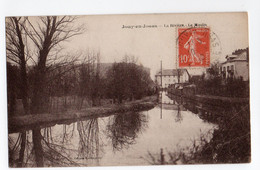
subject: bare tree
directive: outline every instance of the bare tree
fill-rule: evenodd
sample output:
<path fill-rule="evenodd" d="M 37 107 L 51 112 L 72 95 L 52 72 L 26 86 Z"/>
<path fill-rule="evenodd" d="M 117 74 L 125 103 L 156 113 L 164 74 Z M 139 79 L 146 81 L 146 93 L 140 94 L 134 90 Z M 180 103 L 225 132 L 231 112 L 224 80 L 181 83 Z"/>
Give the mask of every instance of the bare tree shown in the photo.
<path fill-rule="evenodd" d="M 104 82 L 101 75 L 100 60 L 100 52 L 94 52 L 96 51 L 89 52 L 88 50 L 87 54 L 87 58 L 83 62 L 82 60 L 81 66 L 79 70 L 79 84 L 78 95 L 80 98 L 78 109 L 81 109 L 84 101 L 86 98 L 91 104 L 91 106 L 99 106 L 101 103 L 101 98 L 104 92 Z"/>
<path fill-rule="evenodd" d="M 30 38 L 36 47 L 37 53 L 37 62 L 35 70 L 34 80 L 33 85 L 32 108 L 32 113 L 37 114 L 45 110 L 43 109 L 48 107 L 46 105 L 48 101 L 47 99 L 46 82 L 47 62 L 51 57 L 51 52 L 56 51 L 61 43 L 73 37 L 82 33 L 84 28 L 75 24 L 75 21 L 78 19 L 75 17 L 65 16 L 61 17 L 53 16 L 48 16 L 46 17 L 40 17 L 36 19 L 38 20 L 33 20 L 27 17 L 28 27 L 24 27 L 25 32 Z"/>
<path fill-rule="evenodd" d="M 6 54 L 9 61 L 16 63 L 14 64 L 18 64 L 20 73 L 20 79 L 21 81 L 19 85 L 20 94 L 21 94 L 24 111 L 25 115 L 29 113 L 28 98 L 28 83 L 27 72 L 26 68 L 28 57 L 25 56 L 29 56 L 28 51 L 28 47 L 27 49 L 25 45 L 27 42 L 27 38 L 24 34 L 24 30 L 23 27 L 25 24 L 25 19 L 21 17 L 9 17 L 11 18 L 7 18 L 6 27 Z M 26 133 L 22 131 L 21 136 L 21 147 L 19 155 L 19 161 L 18 166 L 21 167 L 24 159 L 25 143 L 26 137 Z"/>
<path fill-rule="evenodd" d="M 20 73 L 20 79 L 21 81 L 19 85 L 24 109 L 24 113 L 28 114 L 29 109 L 28 108 L 28 90 L 27 71 L 26 69 L 27 61 L 29 58 L 29 51 L 26 45 L 27 41 L 27 37 L 24 33 L 24 29 L 26 21 L 27 20 L 23 17 L 11 17 L 6 19 L 6 51 L 7 59 L 12 62 L 19 65 Z"/>

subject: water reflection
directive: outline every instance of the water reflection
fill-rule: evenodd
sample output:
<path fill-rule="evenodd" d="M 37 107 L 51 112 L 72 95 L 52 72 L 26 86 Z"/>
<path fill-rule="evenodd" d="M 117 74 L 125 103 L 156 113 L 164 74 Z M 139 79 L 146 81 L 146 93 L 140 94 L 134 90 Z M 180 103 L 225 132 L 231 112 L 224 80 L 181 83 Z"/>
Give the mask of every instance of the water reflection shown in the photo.
<path fill-rule="evenodd" d="M 24 132 L 9 134 L 9 150 L 10 166 L 13 167 L 58 166 L 82 166 L 113 165 L 145 165 L 150 163 L 145 158 L 148 153 L 155 153 L 178 148 L 184 148 L 192 144 L 192 139 L 200 138 L 201 134 L 205 134 L 210 130 L 215 128 L 215 125 L 204 121 L 195 114 L 185 108 L 182 99 L 173 100 L 165 93 L 161 93 L 160 105 L 150 110 L 142 112 L 131 112 L 123 114 L 117 114 L 106 117 L 95 118 L 87 120 L 80 120 L 70 124 L 57 125 L 50 127 L 46 127 L 42 129 L 34 129 Z"/>
<path fill-rule="evenodd" d="M 18 134 L 18 138 L 15 140 L 10 137 L 8 138 L 9 146 L 9 158 L 10 166 L 14 166 L 16 164 L 17 167 L 23 167 L 24 155 L 25 148 L 26 142 L 26 132 L 22 132 Z M 11 147 L 12 146 L 14 147 Z"/>
<path fill-rule="evenodd" d="M 113 149 L 118 150 L 127 149 L 131 145 L 135 144 L 137 140 L 135 140 L 138 136 L 139 133 L 144 130 L 147 126 L 147 119 L 145 115 L 140 113 L 132 112 L 124 114 L 118 114 L 112 117 L 111 118 L 107 126 L 108 133 L 108 137 L 111 138 L 112 142 Z"/>
<path fill-rule="evenodd" d="M 187 111 L 183 104 L 183 100 L 182 97 L 178 97 L 173 95 L 168 94 L 166 91 L 162 91 L 161 93 L 160 91 L 159 99 L 161 115 L 160 117 L 162 118 L 163 114 L 162 115 L 163 110 L 176 110 L 177 112 L 175 119 L 175 123 L 176 122 L 182 123 L 181 122 L 183 119 L 181 112 L 183 111 Z"/>
<path fill-rule="evenodd" d="M 100 150 L 99 133 L 99 127 L 98 120 L 97 118 L 86 121 L 78 121 L 77 124 L 77 130 L 79 135 L 78 154 L 76 159 L 96 159 L 98 164 Z"/>

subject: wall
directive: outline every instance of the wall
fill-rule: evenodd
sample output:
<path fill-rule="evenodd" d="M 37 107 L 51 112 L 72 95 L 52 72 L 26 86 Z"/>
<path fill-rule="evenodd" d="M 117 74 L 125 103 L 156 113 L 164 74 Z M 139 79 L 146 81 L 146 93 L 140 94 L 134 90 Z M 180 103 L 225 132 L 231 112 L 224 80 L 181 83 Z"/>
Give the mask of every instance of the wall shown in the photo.
<path fill-rule="evenodd" d="M 249 71 L 248 62 L 236 62 L 235 65 L 235 77 L 237 77 L 242 76 L 244 81 L 248 81 L 249 79 Z"/>
<path fill-rule="evenodd" d="M 173 84 L 178 83 L 178 77 L 176 76 L 162 76 L 163 77 L 162 80 L 162 86 L 163 88 L 167 88 L 170 84 Z M 185 71 L 183 75 L 181 76 L 180 77 L 180 83 L 184 83 L 189 81 L 189 76 L 187 72 Z M 156 75 L 156 80 L 158 85 L 161 85 L 161 76 L 157 76 Z"/>

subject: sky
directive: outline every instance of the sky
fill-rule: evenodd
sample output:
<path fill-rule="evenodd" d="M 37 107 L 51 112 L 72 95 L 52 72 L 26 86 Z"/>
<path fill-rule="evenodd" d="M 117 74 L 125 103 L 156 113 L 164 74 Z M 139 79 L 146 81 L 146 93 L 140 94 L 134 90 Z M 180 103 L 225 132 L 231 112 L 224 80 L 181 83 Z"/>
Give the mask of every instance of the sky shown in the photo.
<path fill-rule="evenodd" d="M 211 30 L 212 35 L 216 38 L 215 42 L 217 42 L 220 46 L 211 49 L 215 52 L 211 54 L 211 62 L 217 61 L 224 61 L 226 55 L 231 53 L 237 49 L 242 49 L 248 47 L 248 22 L 247 13 L 191 13 L 189 14 L 156 14 L 134 15 L 98 15 L 80 16 L 76 24 L 84 24 L 86 29 L 83 34 L 73 37 L 67 42 L 63 44 L 64 48 L 64 52 L 75 52 L 91 50 L 92 51 L 100 51 L 101 57 L 101 62 L 108 63 L 121 61 L 125 55 L 133 55 L 138 58 L 138 64 L 140 64 L 151 69 L 151 77 L 153 78 L 155 74 L 160 68 L 160 60 L 163 64 L 163 69 L 176 69 L 177 45 L 177 24 L 183 24 L 186 26 L 197 23 L 207 25 Z M 190 72 L 197 73 L 197 70 L 190 69 Z M 140 24 L 141 28 L 135 28 L 135 26 L 139 26 Z M 144 25 L 153 27 L 147 27 L 143 28 Z M 173 27 L 170 27 L 171 23 Z M 169 27 L 165 27 L 167 24 Z"/>

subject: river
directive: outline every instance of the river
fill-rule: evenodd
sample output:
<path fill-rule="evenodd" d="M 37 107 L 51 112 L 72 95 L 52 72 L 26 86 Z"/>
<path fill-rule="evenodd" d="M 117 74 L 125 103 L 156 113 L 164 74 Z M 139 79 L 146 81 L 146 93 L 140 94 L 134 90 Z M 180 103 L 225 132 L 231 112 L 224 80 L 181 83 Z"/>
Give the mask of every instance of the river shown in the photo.
<path fill-rule="evenodd" d="M 211 139 L 213 130 L 217 128 L 217 125 L 201 119 L 198 115 L 187 109 L 181 104 L 176 101 L 169 98 L 165 91 L 161 95 L 160 104 L 152 109 L 147 111 L 119 114 L 115 114 L 110 116 L 80 121 L 68 124 L 58 124 L 54 126 L 41 129 L 42 140 L 40 143 L 43 162 L 43 166 L 102 166 L 125 165 L 142 165 L 159 164 L 170 159 L 170 155 L 182 151 L 190 147 L 194 147 L 194 143 L 203 137 L 207 140 Z M 24 146 L 23 162 L 19 166 L 32 167 L 37 166 L 35 157 L 32 136 L 32 129 L 25 132 L 9 134 L 9 163 L 11 167 L 16 167 L 21 159 L 21 146 Z M 26 134 L 24 139 L 22 134 Z M 177 161 L 176 163 L 182 164 Z"/>

